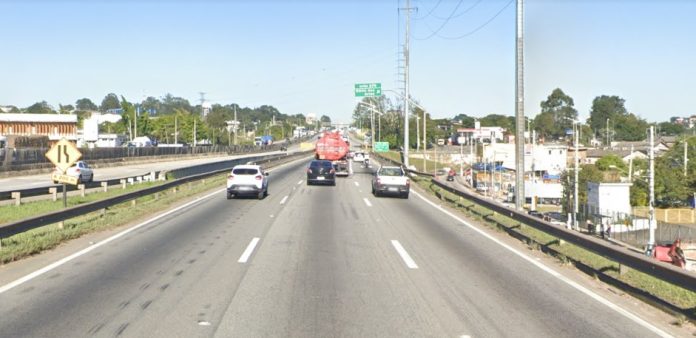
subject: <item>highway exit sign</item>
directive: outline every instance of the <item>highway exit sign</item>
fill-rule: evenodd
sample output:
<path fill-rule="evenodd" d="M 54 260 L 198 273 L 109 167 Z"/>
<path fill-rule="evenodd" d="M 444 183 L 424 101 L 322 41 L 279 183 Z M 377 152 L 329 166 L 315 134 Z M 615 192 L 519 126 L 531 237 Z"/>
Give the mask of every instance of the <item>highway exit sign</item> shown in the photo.
<path fill-rule="evenodd" d="M 67 169 L 75 163 L 81 158 L 82 154 L 73 143 L 66 140 L 66 139 L 62 139 L 57 143 L 45 154 L 46 158 L 50 160 L 62 173 L 65 173 Z"/>
<path fill-rule="evenodd" d="M 374 151 L 377 152 L 388 152 L 389 150 L 389 143 L 387 142 L 375 142 L 374 145 Z"/>
<path fill-rule="evenodd" d="M 381 83 L 359 83 L 355 85 L 355 97 L 378 97 L 382 95 Z"/>

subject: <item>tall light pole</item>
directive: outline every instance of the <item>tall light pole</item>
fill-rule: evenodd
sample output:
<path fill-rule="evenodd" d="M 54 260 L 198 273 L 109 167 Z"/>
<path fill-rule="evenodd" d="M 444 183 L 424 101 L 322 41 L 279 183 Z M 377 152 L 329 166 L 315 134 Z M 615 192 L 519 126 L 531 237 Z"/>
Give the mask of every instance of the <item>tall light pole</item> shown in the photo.
<path fill-rule="evenodd" d="M 650 142 L 649 149 L 649 236 L 648 249 L 647 247 L 648 254 L 652 255 L 653 250 L 655 243 L 655 233 L 656 223 L 654 206 L 655 204 L 654 178 L 655 174 L 654 161 L 654 126 L 650 126 L 649 133 L 650 133 L 649 138 Z"/>
<path fill-rule="evenodd" d="M 579 163 L 578 134 L 577 129 L 579 129 L 578 121 L 574 121 L 574 125 L 575 129 L 574 134 L 574 170 L 574 207 L 573 226 L 575 230 L 579 230 L 577 217 L 579 210 L 578 189 L 579 181 Z"/>
<path fill-rule="evenodd" d="M 404 152 L 403 150 L 404 158 L 404 164 L 407 169 L 409 166 L 409 122 L 410 108 L 409 103 L 410 99 L 409 84 L 409 44 L 410 38 L 409 34 L 410 18 L 410 0 L 407 0 L 405 40 L 404 51 L 405 70 L 404 73 L 405 90 L 404 97 Z"/>
<path fill-rule="evenodd" d="M 516 186 L 515 191 L 515 206 L 517 210 L 522 210 L 525 201 L 524 186 L 524 127 L 525 123 L 524 110 L 524 71 L 523 67 L 524 63 L 523 36 L 523 0 L 517 0 L 516 41 L 516 101 L 515 99 L 516 113 L 515 117 L 516 123 L 516 175 L 515 182 Z"/>

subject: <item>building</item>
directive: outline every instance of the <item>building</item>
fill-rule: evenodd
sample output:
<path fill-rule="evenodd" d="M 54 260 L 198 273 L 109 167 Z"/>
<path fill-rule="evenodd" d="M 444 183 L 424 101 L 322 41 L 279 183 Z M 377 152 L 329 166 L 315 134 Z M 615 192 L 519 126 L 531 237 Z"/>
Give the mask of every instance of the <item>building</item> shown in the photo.
<path fill-rule="evenodd" d="M 461 144 L 470 144 L 471 142 L 482 143 L 495 143 L 503 140 L 505 136 L 506 129 L 499 127 L 481 127 L 479 121 L 475 121 L 475 128 L 457 128 L 457 139 L 465 142 L 458 142 Z"/>
<path fill-rule="evenodd" d="M 0 113 L 0 134 L 8 137 L 9 146 L 14 147 L 13 138 L 21 136 L 45 136 L 51 141 L 57 141 L 63 138 L 73 141 L 77 139 L 77 116 L 70 114 L 26 114 Z"/>

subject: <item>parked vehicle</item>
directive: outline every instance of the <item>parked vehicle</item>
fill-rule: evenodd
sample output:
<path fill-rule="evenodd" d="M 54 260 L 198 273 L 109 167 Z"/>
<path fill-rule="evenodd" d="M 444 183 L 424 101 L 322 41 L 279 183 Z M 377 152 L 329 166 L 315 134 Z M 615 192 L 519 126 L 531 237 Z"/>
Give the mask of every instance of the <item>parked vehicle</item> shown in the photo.
<path fill-rule="evenodd" d="M 403 169 L 403 168 L 396 166 L 381 166 L 375 173 L 372 182 L 372 193 L 376 196 L 384 195 L 385 194 L 398 195 L 403 198 L 408 198 L 410 190 L 410 180 Z"/>
<path fill-rule="evenodd" d="M 336 185 L 335 174 L 336 172 L 331 161 L 325 160 L 312 160 L 307 170 L 307 185 L 316 184 L 323 184 Z"/>
<path fill-rule="evenodd" d="M 452 169 L 450 169 L 447 175 L 447 181 L 454 181 L 454 177 L 456 176 L 456 172 Z"/>
<path fill-rule="evenodd" d="M 268 177 L 269 173 L 264 171 L 262 167 L 258 165 L 236 165 L 227 177 L 227 199 L 231 199 L 238 196 L 256 196 L 260 200 L 268 195 Z"/>
<path fill-rule="evenodd" d="M 66 170 L 65 175 L 77 178 L 79 183 L 85 183 L 92 182 L 94 178 L 94 171 L 86 162 L 82 161 L 77 161 L 74 165 L 70 167 Z M 56 173 L 60 173 L 58 169 L 55 169 L 54 172 Z M 54 181 L 53 183 L 57 184 L 58 182 Z"/>
<path fill-rule="evenodd" d="M 339 132 L 325 132 L 316 143 L 315 148 L 315 159 L 320 160 L 328 160 L 332 162 L 337 176 L 348 176 L 350 173 L 350 165 L 348 161 L 348 154 L 350 147 L 349 143 L 343 140 Z"/>

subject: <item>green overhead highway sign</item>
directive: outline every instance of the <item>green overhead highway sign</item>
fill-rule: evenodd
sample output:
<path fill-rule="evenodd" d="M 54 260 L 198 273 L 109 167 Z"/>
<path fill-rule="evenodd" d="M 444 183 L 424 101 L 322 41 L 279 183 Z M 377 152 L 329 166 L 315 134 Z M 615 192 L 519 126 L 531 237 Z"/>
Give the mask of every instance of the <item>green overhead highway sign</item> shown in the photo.
<path fill-rule="evenodd" d="M 389 143 L 387 142 L 375 142 L 374 145 L 374 151 L 377 152 L 388 152 L 389 150 Z"/>
<path fill-rule="evenodd" d="M 355 97 L 378 97 L 382 95 L 381 83 L 359 83 L 355 85 Z"/>

